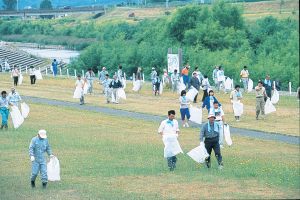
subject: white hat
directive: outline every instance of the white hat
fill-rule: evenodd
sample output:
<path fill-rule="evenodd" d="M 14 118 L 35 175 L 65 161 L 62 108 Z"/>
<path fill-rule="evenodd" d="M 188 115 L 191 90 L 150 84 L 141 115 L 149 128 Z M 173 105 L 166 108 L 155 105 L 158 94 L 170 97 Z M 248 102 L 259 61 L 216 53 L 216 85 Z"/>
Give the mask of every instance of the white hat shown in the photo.
<path fill-rule="evenodd" d="M 209 114 L 207 118 L 208 119 L 212 117 L 216 118 L 214 114 Z"/>
<path fill-rule="evenodd" d="M 101 68 L 104 70 L 107 68 L 105 67 Z"/>
<path fill-rule="evenodd" d="M 152 66 L 152 70 L 155 70 L 154 66 L 153 68 Z"/>
<path fill-rule="evenodd" d="M 46 139 L 47 138 L 46 131 L 47 130 L 39 130 L 38 133 L 41 138 Z"/>

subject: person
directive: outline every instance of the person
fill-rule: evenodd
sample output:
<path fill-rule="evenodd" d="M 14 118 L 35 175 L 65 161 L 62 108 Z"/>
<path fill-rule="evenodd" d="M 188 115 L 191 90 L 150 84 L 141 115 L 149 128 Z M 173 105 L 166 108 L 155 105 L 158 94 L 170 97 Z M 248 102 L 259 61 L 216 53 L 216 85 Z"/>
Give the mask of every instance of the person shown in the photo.
<path fill-rule="evenodd" d="M 102 67 L 102 71 L 99 73 L 99 81 L 101 85 L 102 83 L 106 78 L 107 73 L 108 75 L 108 70 L 107 72 L 106 67 Z"/>
<path fill-rule="evenodd" d="M 177 69 L 175 69 L 173 74 L 171 75 L 172 91 L 174 92 L 178 91 L 179 87 L 180 79 L 179 73 L 178 73 Z"/>
<path fill-rule="evenodd" d="M 199 93 L 200 86 L 200 82 L 197 76 L 198 76 L 196 72 L 194 72 L 192 77 L 189 83 L 189 89 L 192 85 Z M 194 98 L 194 101 L 192 102 L 197 103 L 197 100 L 198 92 Z"/>
<path fill-rule="evenodd" d="M 184 86 L 185 84 L 187 86 L 189 82 L 189 69 L 190 67 L 188 63 L 187 63 L 185 67 L 183 68 L 181 72 L 183 79 Z"/>
<path fill-rule="evenodd" d="M 265 87 L 267 98 L 268 96 L 271 100 L 271 98 L 273 87 L 272 81 L 270 79 L 270 75 L 267 75 L 264 81 L 264 82 L 263 86 Z"/>
<path fill-rule="evenodd" d="M 79 73 L 77 76 L 77 79 L 75 83 L 75 93 L 76 91 L 77 90 L 79 94 L 77 98 L 81 99 L 80 100 L 80 105 L 83 105 L 84 103 L 84 86 L 86 83 L 81 79 L 81 75 Z"/>
<path fill-rule="evenodd" d="M 218 162 L 218 167 L 220 170 L 223 169 L 223 165 L 221 151 L 219 143 L 220 128 L 218 124 L 215 121 L 215 117 L 213 114 L 209 114 L 208 116 L 208 120 L 209 120 L 207 123 L 203 124 L 200 133 L 200 146 L 205 146 L 206 149 L 209 155 L 209 157 L 205 159 L 206 164 L 207 168 L 211 168 L 211 153 L 213 149 Z"/>
<path fill-rule="evenodd" d="M 202 82 L 203 94 L 202 101 L 203 103 L 205 99 L 208 95 L 208 92 L 210 88 L 211 87 L 209 82 L 208 77 L 207 75 L 204 75 L 204 78 Z"/>
<path fill-rule="evenodd" d="M 35 70 L 34 66 L 31 65 L 29 71 L 31 85 L 35 84 L 36 81 Z"/>
<path fill-rule="evenodd" d="M 181 96 L 179 97 L 180 107 L 181 118 L 183 126 L 184 127 L 189 127 L 188 120 L 189 122 L 190 116 L 189 107 L 190 103 L 188 101 L 186 97 L 186 91 L 184 90 L 181 91 Z M 187 120 L 184 119 L 187 118 Z"/>
<path fill-rule="evenodd" d="M 215 122 L 219 127 L 219 143 L 221 148 L 223 148 L 224 140 L 224 131 L 223 133 L 225 121 L 224 112 L 222 108 L 220 107 L 218 102 L 216 100 L 213 104 L 213 107 L 211 108 L 209 113 L 215 116 Z"/>
<path fill-rule="evenodd" d="M 240 86 L 238 85 L 236 85 L 235 88 L 236 89 L 232 91 L 230 95 L 230 99 L 233 104 L 237 102 L 241 102 L 240 101 L 242 98 L 242 94 L 240 90 Z M 236 116 L 235 114 L 235 117 L 236 121 L 240 121 L 240 116 Z"/>
<path fill-rule="evenodd" d="M 51 159 L 54 155 L 52 153 L 52 151 L 48 141 L 47 136 L 46 130 L 39 130 L 37 136 L 33 137 L 31 140 L 29 147 L 29 153 L 30 159 L 32 163 L 31 180 L 31 187 L 34 188 L 35 186 L 35 181 L 39 171 L 41 175 L 41 179 L 43 188 L 46 188 L 48 180 L 47 171 L 46 159 L 44 156 L 45 151 Z"/>
<path fill-rule="evenodd" d="M 58 63 L 56 59 L 54 59 L 51 65 L 52 65 L 53 76 L 55 77 L 57 74 L 58 67 Z"/>
<path fill-rule="evenodd" d="M 140 67 L 138 67 L 136 74 L 135 81 L 136 81 L 140 82 L 138 83 L 140 86 L 137 92 L 139 92 L 141 90 L 142 84 L 142 78 L 143 80 L 142 73 L 142 68 Z"/>
<path fill-rule="evenodd" d="M 247 66 L 244 66 L 243 70 L 240 72 L 240 76 L 243 83 L 243 85 L 244 91 L 248 91 L 248 85 L 249 77 L 249 73 L 247 69 Z"/>
<path fill-rule="evenodd" d="M 158 95 L 159 95 L 161 80 L 158 73 L 157 73 L 155 78 L 154 81 L 154 85 L 155 87 L 154 92 L 155 96 Z"/>
<path fill-rule="evenodd" d="M 175 118 L 175 111 L 173 110 L 169 110 L 168 113 L 168 117 L 167 119 L 162 121 L 159 127 L 158 132 L 162 137 L 165 146 L 164 151 L 164 157 L 167 158 L 167 163 L 170 171 L 173 171 L 176 167 L 177 159 L 176 155 L 183 152 L 181 148 L 177 139 L 179 135 L 180 130 L 179 129 L 178 122 Z"/>
<path fill-rule="evenodd" d="M 219 66 L 219 70 L 217 71 L 217 75 L 218 85 L 217 89 L 219 92 L 221 88 L 221 84 L 224 89 L 225 92 L 225 77 L 224 72 L 222 66 Z"/>
<path fill-rule="evenodd" d="M 200 83 L 202 83 L 203 78 L 204 78 L 198 67 L 195 67 L 195 69 L 193 73 L 192 74 L 196 73 L 197 74 L 197 78 L 198 78 Z"/>
<path fill-rule="evenodd" d="M 215 66 L 215 70 L 214 68 L 212 76 L 215 86 L 216 87 L 218 87 L 218 83 L 217 74 L 219 67 L 217 66 Z"/>
<path fill-rule="evenodd" d="M 123 77 L 122 65 L 119 65 L 117 73 L 117 77 L 119 81 L 123 81 L 122 80 L 124 76 Z"/>
<path fill-rule="evenodd" d="M 220 107 L 221 105 L 218 101 L 216 98 L 215 96 L 214 98 L 214 94 L 213 90 L 210 90 L 209 92 L 209 96 L 206 97 L 203 102 L 202 107 L 203 109 L 205 106 L 209 113 L 210 109 L 211 108 L 213 107 L 213 103 L 216 102 L 218 102 Z"/>
<path fill-rule="evenodd" d="M 105 78 L 102 83 L 103 84 L 104 92 L 106 98 L 106 102 L 109 103 L 110 103 L 111 99 L 112 92 L 109 86 L 110 86 L 111 81 L 113 81 L 109 78 L 109 74 L 107 74 L 106 73 Z"/>
<path fill-rule="evenodd" d="M 95 74 L 92 70 L 92 68 L 89 68 L 85 75 L 85 79 L 89 87 L 88 86 L 88 91 L 91 95 L 93 91 L 93 81 L 95 77 Z"/>
<path fill-rule="evenodd" d="M 154 93 L 155 91 L 155 79 L 157 75 L 157 72 L 153 66 L 152 69 L 151 75 L 152 89 Z"/>
<path fill-rule="evenodd" d="M 12 107 L 12 105 L 9 101 L 8 96 L 7 98 L 7 93 L 6 91 L 2 91 L 1 93 L 0 102 L 0 113 L 2 118 L 1 131 L 4 127 L 7 131 L 8 127 L 8 123 L 9 109 L 9 105 L 11 105 Z"/>
<path fill-rule="evenodd" d="M 266 91 L 264 87 L 263 86 L 263 82 L 261 81 L 259 81 L 257 86 L 255 87 L 256 101 L 256 120 L 258 120 L 258 117 L 261 112 L 261 114 L 264 119 L 265 112 L 265 108 L 264 110 L 265 105 L 265 101 L 264 99 L 267 95 L 266 96 Z"/>
<path fill-rule="evenodd" d="M 14 86 L 17 86 L 18 84 L 19 77 L 20 75 L 19 70 L 18 70 L 16 65 L 15 64 L 11 73 L 11 75 L 14 81 Z"/>
<path fill-rule="evenodd" d="M 5 70 L 3 71 L 9 72 L 10 71 L 10 67 L 8 58 L 6 56 L 4 60 L 4 64 Z"/>
<path fill-rule="evenodd" d="M 168 86 L 169 88 L 169 82 L 170 84 L 169 77 L 169 76 L 166 68 L 165 70 L 164 68 L 163 73 L 163 82 L 164 86 Z"/>
<path fill-rule="evenodd" d="M 118 89 L 123 87 L 121 82 L 118 78 L 116 74 L 115 76 L 114 74 L 113 79 L 110 83 L 109 88 L 112 88 L 112 91 L 114 98 L 113 104 L 114 103 L 118 104 L 119 102 L 119 96 L 117 94 Z"/>
<path fill-rule="evenodd" d="M 17 93 L 14 87 L 13 88 L 12 86 L 11 91 L 8 96 L 8 99 L 11 105 L 19 107 L 17 106 L 19 106 L 19 102 L 22 100 L 18 92 Z"/>

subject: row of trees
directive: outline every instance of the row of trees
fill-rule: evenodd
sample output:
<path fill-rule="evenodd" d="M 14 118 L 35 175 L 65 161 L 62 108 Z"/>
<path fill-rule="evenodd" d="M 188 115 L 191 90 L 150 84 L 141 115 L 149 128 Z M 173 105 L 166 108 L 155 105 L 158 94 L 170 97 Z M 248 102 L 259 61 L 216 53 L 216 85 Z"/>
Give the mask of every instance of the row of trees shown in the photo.
<path fill-rule="evenodd" d="M 6 10 L 16 10 L 18 5 L 18 0 L 2 0 L 4 5 L 3 9 L 4 8 Z M 40 4 L 40 9 L 52 9 L 52 5 L 51 0 L 43 0 Z"/>

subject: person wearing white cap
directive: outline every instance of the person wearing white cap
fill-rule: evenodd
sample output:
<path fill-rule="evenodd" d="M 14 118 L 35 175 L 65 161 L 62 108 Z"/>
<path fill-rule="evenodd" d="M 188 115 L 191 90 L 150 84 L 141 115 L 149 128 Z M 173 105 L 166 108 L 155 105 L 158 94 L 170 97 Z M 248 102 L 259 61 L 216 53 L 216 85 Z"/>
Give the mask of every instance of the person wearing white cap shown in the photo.
<path fill-rule="evenodd" d="M 20 101 L 22 100 L 18 92 L 17 93 L 14 87 L 13 88 L 12 86 L 11 91 L 8 96 L 9 102 L 13 105 L 18 107 Z"/>
<path fill-rule="evenodd" d="M 38 130 L 38 135 L 32 138 L 29 148 L 29 153 L 31 162 L 32 162 L 31 183 L 31 187 L 34 188 L 35 186 L 35 181 L 39 171 L 41 175 L 41 179 L 43 188 L 46 188 L 48 180 L 47 173 L 47 169 L 46 160 L 43 153 L 47 152 L 48 156 L 53 157 L 52 151 L 47 138 L 46 130 Z"/>
<path fill-rule="evenodd" d="M 205 159 L 207 167 L 209 168 L 211 167 L 211 163 L 210 156 L 213 148 L 215 155 L 218 161 L 219 167 L 219 169 L 222 169 L 223 167 L 222 157 L 220 147 L 219 141 L 220 129 L 219 124 L 215 122 L 215 118 L 216 118 L 214 114 L 209 114 L 208 117 L 208 122 L 202 125 L 202 126 L 200 134 L 200 146 L 203 145 L 201 146 L 205 145 L 205 147 L 209 155 L 209 157 Z"/>

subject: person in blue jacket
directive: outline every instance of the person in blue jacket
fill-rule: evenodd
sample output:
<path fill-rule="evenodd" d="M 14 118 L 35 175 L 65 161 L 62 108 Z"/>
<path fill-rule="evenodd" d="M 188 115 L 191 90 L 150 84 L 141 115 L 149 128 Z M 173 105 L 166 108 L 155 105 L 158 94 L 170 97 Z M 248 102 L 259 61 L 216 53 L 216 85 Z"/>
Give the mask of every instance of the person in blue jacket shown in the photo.
<path fill-rule="evenodd" d="M 213 90 L 210 90 L 209 92 L 209 96 L 205 97 L 204 102 L 203 100 L 202 108 L 206 107 L 206 108 L 208 111 L 209 113 L 210 109 L 211 107 L 212 109 L 214 102 L 217 102 L 219 105 L 220 107 L 221 105 L 216 98 L 215 96 L 214 98 L 214 94 Z"/>
<path fill-rule="evenodd" d="M 57 74 L 58 67 L 58 63 L 56 59 L 54 59 L 52 63 L 53 76 L 56 76 Z"/>
<path fill-rule="evenodd" d="M 39 171 L 41 175 L 41 179 L 43 188 L 46 188 L 48 180 L 47 171 L 46 158 L 45 160 L 44 154 L 46 151 L 50 158 L 55 156 L 53 154 L 52 156 L 52 151 L 47 139 L 46 130 L 39 130 L 38 135 L 32 138 L 29 148 L 29 153 L 31 162 L 32 162 L 31 183 L 31 187 L 34 188 L 35 186 L 35 181 Z"/>

